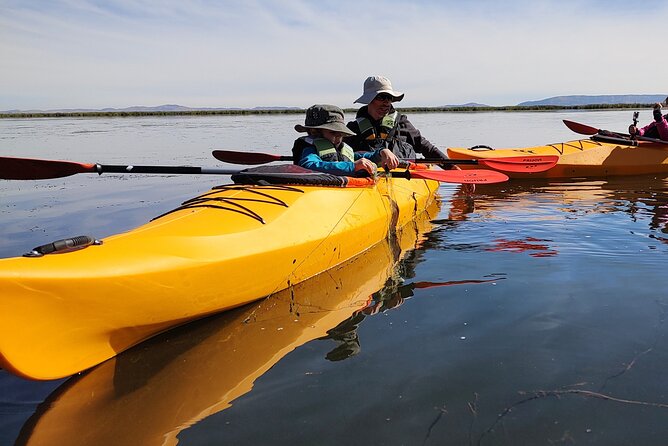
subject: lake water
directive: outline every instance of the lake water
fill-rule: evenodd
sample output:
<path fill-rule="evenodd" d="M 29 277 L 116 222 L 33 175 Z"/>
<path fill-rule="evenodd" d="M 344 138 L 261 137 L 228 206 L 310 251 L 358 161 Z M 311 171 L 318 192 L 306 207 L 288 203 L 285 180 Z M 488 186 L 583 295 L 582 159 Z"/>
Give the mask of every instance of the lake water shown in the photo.
<path fill-rule="evenodd" d="M 167 332 L 77 377 L 47 382 L 31 382 L 0 371 L 0 444 L 193 445 L 227 444 L 492 445 L 542 444 L 659 445 L 668 437 L 667 327 L 668 186 L 663 176 L 517 181 L 479 188 L 468 198 L 457 185 L 442 184 L 439 205 L 431 210 L 430 219 L 398 246 L 379 246 L 356 263 L 294 290 L 297 301 L 283 295 Z M 106 163 L 220 166 L 210 155 L 212 148 L 289 154 L 300 115 L 0 120 L 0 155 Z M 0 181 L 0 257 L 16 256 L 52 240 L 86 233 L 101 238 L 136 226 L 227 179 L 207 176 L 79 175 L 44 181 Z M 539 145 L 578 138 L 561 123 L 563 118 L 621 132 L 631 123 L 632 111 L 584 112 L 509 112 L 410 114 L 410 119 L 428 139 L 441 147 L 484 144 L 499 148 Z M 329 299 L 322 307 L 349 300 L 360 305 L 329 319 L 305 306 L 308 299 Z M 640 120 L 649 122 L 652 112 L 643 109 Z M 399 248 L 403 249 L 399 263 L 391 267 Z M 294 305 L 302 306 L 296 319 Z"/>

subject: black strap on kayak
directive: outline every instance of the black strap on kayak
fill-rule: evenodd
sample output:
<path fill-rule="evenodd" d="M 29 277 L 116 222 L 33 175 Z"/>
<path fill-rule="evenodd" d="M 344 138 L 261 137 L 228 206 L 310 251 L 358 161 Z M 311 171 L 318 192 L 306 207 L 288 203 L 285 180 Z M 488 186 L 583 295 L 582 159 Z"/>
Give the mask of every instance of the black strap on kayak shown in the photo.
<path fill-rule="evenodd" d="M 167 215 L 180 210 L 198 208 L 209 208 L 229 211 L 242 214 L 254 219 L 263 224 L 265 224 L 263 217 L 244 205 L 240 202 L 256 202 L 277 205 L 277 206 L 288 207 L 287 203 L 271 194 L 272 190 L 286 191 L 300 193 L 304 193 L 302 189 L 286 186 L 267 186 L 260 189 L 252 186 L 238 185 L 215 186 L 214 190 L 183 202 L 181 206 L 155 217 L 152 221 L 163 217 Z M 232 196 L 234 197 L 220 197 L 214 195 L 225 190 L 242 190 L 249 193 L 249 195 L 256 195 L 258 198 Z"/>

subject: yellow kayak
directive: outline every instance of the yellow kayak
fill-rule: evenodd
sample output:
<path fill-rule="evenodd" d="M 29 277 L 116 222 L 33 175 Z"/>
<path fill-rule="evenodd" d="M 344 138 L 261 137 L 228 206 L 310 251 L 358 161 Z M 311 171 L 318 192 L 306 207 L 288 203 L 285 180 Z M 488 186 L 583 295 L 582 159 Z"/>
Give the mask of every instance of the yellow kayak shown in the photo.
<path fill-rule="evenodd" d="M 530 173 L 518 172 L 506 172 L 512 178 L 552 178 L 575 177 L 593 177 L 668 173 L 668 145 L 651 142 L 639 142 L 636 146 L 628 144 L 617 138 L 601 138 L 601 140 L 585 139 L 534 147 L 497 149 L 484 146 L 480 146 L 472 148 L 447 148 L 448 156 L 454 159 L 479 159 L 534 155 L 559 155 L 559 160 L 555 166 L 548 170 L 541 172 Z M 462 169 L 469 166 L 462 165 Z"/>
<path fill-rule="evenodd" d="M 242 305 L 287 288 L 343 263 L 381 242 L 421 214 L 434 199 L 438 181 L 381 177 L 375 184 L 362 187 L 289 186 L 279 185 L 234 185 L 223 186 L 187 202 L 177 209 L 129 232 L 109 237 L 100 244 L 66 252 L 41 256 L 0 259 L 0 366 L 20 376 L 35 379 L 53 379 L 71 375 L 91 367 L 164 330 L 203 316 Z"/>
<path fill-rule="evenodd" d="M 184 430 L 206 418 L 231 406 L 234 400 L 252 390 L 255 381 L 290 352 L 307 342 L 327 336 L 328 331 L 368 305 L 371 295 L 382 288 L 394 273 L 399 259 L 409 250 L 419 245 L 423 233 L 430 228 L 430 219 L 436 217 L 438 206 L 436 200 L 414 223 L 406 226 L 397 237 L 380 243 L 349 261 L 287 290 L 275 294 L 263 301 L 168 333 L 139 347 L 123 353 L 64 385 L 42 404 L 23 433 L 23 444 L 30 446 L 51 445 L 108 445 L 131 444 L 154 446 L 177 443 Z"/>

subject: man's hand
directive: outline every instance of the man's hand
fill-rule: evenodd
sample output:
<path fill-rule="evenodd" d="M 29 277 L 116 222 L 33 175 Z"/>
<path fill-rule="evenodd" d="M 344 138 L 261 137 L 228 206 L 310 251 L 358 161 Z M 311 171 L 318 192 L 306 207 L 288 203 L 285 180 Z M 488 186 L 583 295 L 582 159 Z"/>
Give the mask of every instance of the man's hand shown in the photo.
<path fill-rule="evenodd" d="M 464 183 L 466 184 L 462 184 L 462 191 L 467 195 L 472 195 L 475 191 L 475 184 L 471 183 Z M 450 165 L 452 169 L 460 170 L 462 169 L 458 166 L 454 164 Z"/>
<path fill-rule="evenodd" d="M 381 166 L 387 169 L 391 170 L 397 168 L 399 165 L 399 161 L 395 154 L 391 150 L 387 149 L 382 149 L 380 153 L 381 159 Z"/>

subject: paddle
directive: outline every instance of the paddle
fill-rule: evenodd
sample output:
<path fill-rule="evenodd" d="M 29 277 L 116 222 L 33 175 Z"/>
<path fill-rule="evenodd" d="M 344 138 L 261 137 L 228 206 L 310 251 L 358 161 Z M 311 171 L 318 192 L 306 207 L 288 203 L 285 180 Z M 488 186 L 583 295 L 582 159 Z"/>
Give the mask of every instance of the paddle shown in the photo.
<path fill-rule="evenodd" d="M 91 164 L 68 161 L 6 157 L 0 157 L 0 179 L 21 180 L 32 180 L 57 178 L 69 176 L 80 173 L 125 173 L 148 174 L 200 174 L 223 175 L 262 175 L 262 172 L 208 168 L 189 166 L 147 166 Z M 473 184 L 494 183 L 507 181 L 508 177 L 500 172 L 478 169 L 465 171 L 394 171 L 390 173 L 392 177 L 401 178 L 427 179 L 451 183 L 468 183 Z M 322 176 L 321 172 L 292 173 L 272 172 L 266 174 L 273 177 L 293 178 L 297 176 Z"/>
<path fill-rule="evenodd" d="M 600 132 L 601 130 L 590 126 L 572 121 L 566 120 L 564 118 L 563 122 L 568 128 L 576 133 L 587 135 L 594 135 Z M 624 136 L 623 134 L 619 136 Z M 630 135 L 625 135 L 628 136 Z"/>
<path fill-rule="evenodd" d="M 557 162 L 559 157 L 555 155 L 535 156 L 529 156 L 505 157 L 478 159 L 456 160 L 451 159 L 447 160 L 439 159 L 417 159 L 411 162 L 426 164 L 457 164 L 482 165 L 496 170 L 510 172 L 523 172 L 530 173 L 546 171 L 554 166 Z M 221 161 L 234 164 L 251 165 L 263 164 L 278 161 L 293 161 L 295 157 L 270 154 L 266 153 L 252 153 L 235 151 L 215 150 L 212 153 L 215 158 Z"/>
<path fill-rule="evenodd" d="M 510 177 L 498 171 L 481 169 L 472 169 L 470 170 L 420 170 L 390 171 L 389 176 L 397 178 L 402 178 L 429 179 L 441 182 L 468 184 L 489 184 L 503 182 L 507 181 Z"/>
<path fill-rule="evenodd" d="M 239 170 L 231 170 L 185 166 L 147 166 L 91 164 L 68 161 L 8 157 L 0 157 L 0 178 L 15 180 L 33 180 L 65 177 L 81 173 L 126 173 L 149 174 L 200 174 L 229 175 L 239 173 Z"/>
<path fill-rule="evenodd" d="M 587 135 L 595 135 L 600 134 L 606 137 L 606 134 L 610 134 L 615 137 L 619 137 L 625 139 L 631 138 L 629 134 L 618 133 L 600 129 L 583 124 L 572 121 L 567 120 L 563 120 L 564 123 L 568 128 L 576 133 Z M 637 140 L 652 142 L 662 144 L 668 144 L 668 141 L 642 136 L 636 136 Z M 630 139 L 629 142 L 633 142 Z"/>

